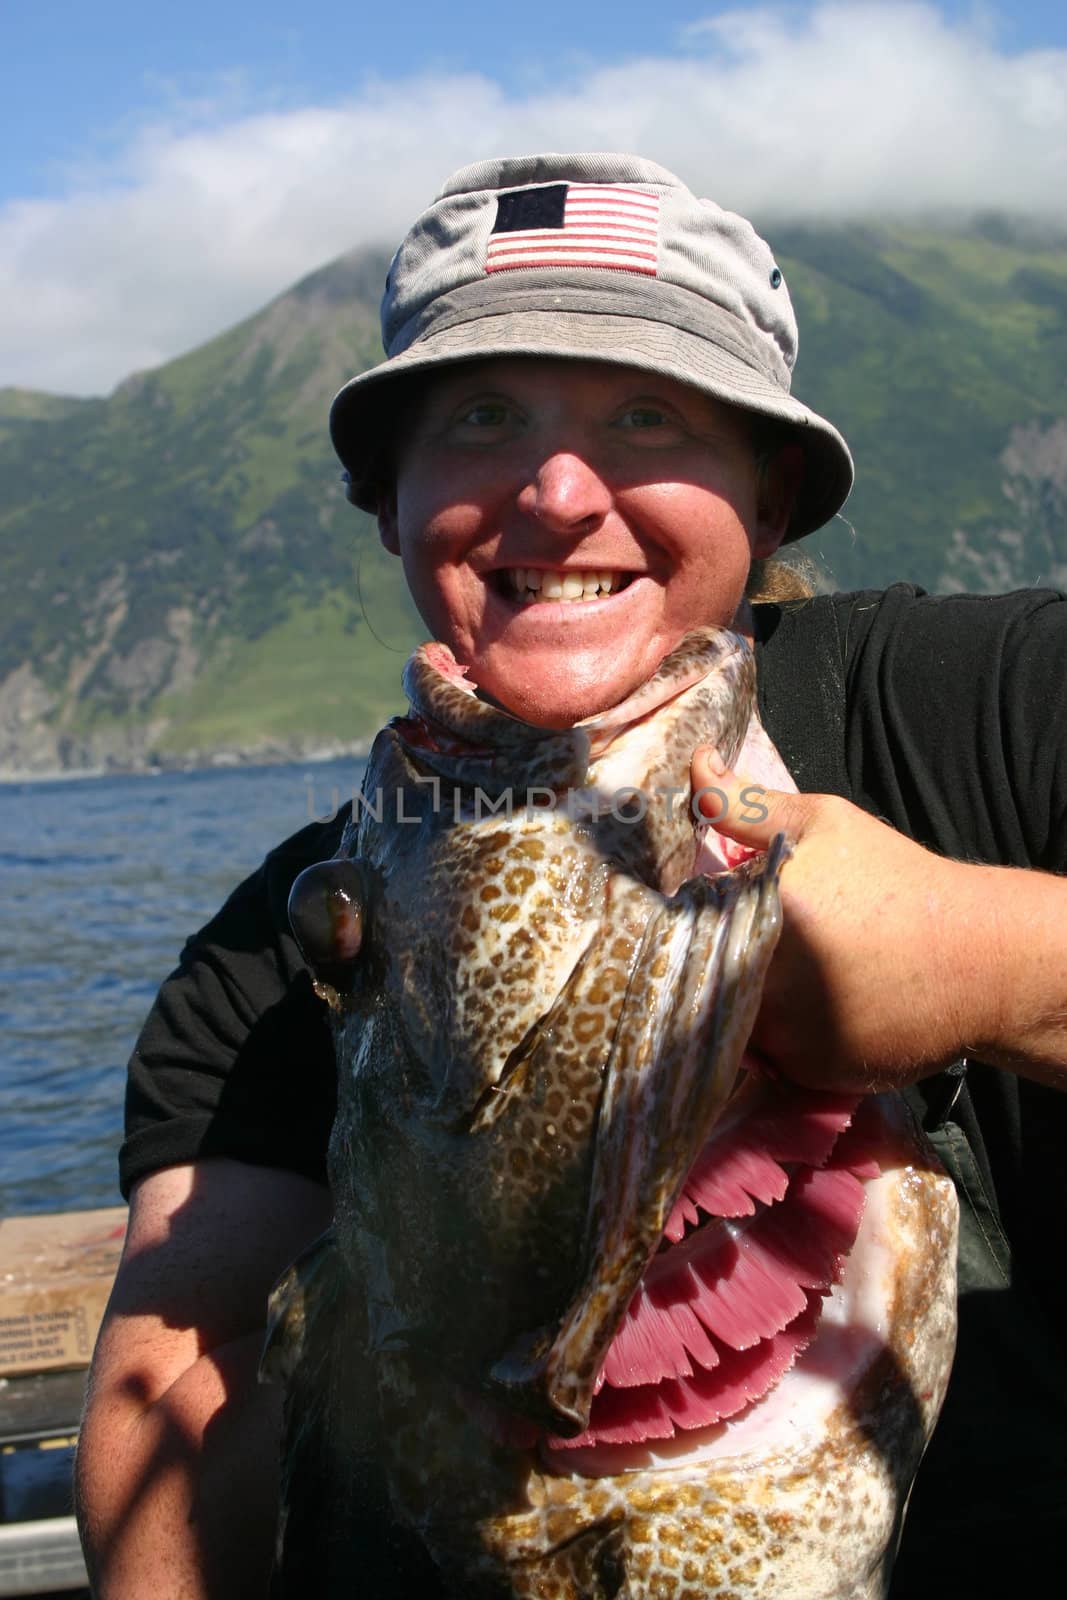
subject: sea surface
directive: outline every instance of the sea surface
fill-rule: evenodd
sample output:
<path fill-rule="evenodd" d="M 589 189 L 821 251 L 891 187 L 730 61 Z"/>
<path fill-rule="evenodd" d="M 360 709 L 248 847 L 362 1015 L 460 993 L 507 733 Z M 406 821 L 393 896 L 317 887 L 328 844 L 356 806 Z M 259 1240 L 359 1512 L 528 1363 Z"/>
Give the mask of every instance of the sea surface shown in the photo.
<path fill-rule="evenodd" d="M 121 1135 L 126 1060 L 159 984 L 176 963 L 184 941 L 216 911 L 232 888 L 258 865 L 267 850 L 317 816 L 331 813 L 358 788 L 363 762 L 347 761 L 143 776 L 115 776 L 0 786 L 0 1216 L 118 1204 L 116 1157 Z"/>

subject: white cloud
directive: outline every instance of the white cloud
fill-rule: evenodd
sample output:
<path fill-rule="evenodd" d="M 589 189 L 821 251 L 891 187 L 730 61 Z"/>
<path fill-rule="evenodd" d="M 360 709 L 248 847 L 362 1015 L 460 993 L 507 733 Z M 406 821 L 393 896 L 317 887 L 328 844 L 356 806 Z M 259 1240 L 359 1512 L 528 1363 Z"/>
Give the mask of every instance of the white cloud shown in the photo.
<path fill-rule="evenodd" d="M 108 169 L 73 184 L 62 199 L 19 201 L 0 211 L 0 382 L 80 393 L 104 391 L 131 371 L 160 363 L 247 315 L 298 277 L 354 244 L 394 241 L 452 168 L 485 156 L 542 148 L 616 148 L 640 151 L 674 168 L 697 190 L 759 218 L 999 209 L 1064 216 L 1067 162 L 1067 50 L 1004 54 L 985 20 L 950 25 L 933 6 L 898 0 L 838 0 L 805 8 L 749 7 L 720 13 L 686 30 L 677 54 L 585 70 L 557 87 L 511 97 L 486 77 L 437 75 L 367 83 L 355 98 L 329 106 L 263 113 L 172 118 L 134 132 Z"/>

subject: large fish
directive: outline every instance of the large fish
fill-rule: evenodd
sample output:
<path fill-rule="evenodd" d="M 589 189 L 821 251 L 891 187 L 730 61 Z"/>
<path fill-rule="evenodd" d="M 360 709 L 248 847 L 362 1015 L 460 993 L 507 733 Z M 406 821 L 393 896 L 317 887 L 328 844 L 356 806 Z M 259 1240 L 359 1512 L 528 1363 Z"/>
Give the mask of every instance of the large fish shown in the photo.
<path fill-rule="evenodd" d="M 782 1084 L 742 1058 L 780 922 L 777 882 L 784 846 L 749 861 L 692 819 L 687 772 L 698 742 L 776 787 L 790 780 L 757 720 L 753 656 L 738 636 L 713 628 L 690 635 L 647 685 L 616 709 L 565 732 L 532 728 L 479 699 L 443 646 L 423 646 L 404 673 L 411 711 L 379 734 L 339 856 L 301 875 L 290 902 L 294 929 L 333 1013 L 340 1096 L 329 1160 L 336 1224 L 275 1291 L 265 1373 L 286 1382 L 284 1485 L 275 1593 L 286 1596 L 408 1595 L 869 1600 L 885 1593 L 908 1490 L 944 1396 L 955 1335 L 955 1191 L 920 1143 L 899 1098 L 820 1095 Z"/>

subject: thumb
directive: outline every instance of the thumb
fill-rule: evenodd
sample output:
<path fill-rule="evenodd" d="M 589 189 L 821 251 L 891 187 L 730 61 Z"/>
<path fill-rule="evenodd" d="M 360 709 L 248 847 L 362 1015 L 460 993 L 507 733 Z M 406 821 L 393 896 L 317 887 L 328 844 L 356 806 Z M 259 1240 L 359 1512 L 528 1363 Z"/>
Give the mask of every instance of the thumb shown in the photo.
<path fill-rule="evenodd" d="M 700 747 L 694 754 L 691 771 L 694 809 L 708 819 L 718 832 L 754 850 L 766 850 L 779 833 L 794 841 L 802 837 L 810 821 L 807 796 L 769 788 L 756 780 L 725 768 L 714 747 Z"/>

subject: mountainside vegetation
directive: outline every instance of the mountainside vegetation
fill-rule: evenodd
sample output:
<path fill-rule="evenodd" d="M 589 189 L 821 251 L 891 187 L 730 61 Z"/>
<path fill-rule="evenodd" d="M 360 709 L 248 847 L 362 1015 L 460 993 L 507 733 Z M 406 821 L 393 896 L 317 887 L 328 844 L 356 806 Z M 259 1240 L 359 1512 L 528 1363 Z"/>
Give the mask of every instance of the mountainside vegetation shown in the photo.
<path fill-rule="evenodd" d="M 343 381 L 379 356 L 377 306 L 387 261 L 371 251 L 351 253 L 308 277 L 247 321 L 174 362 L 128 379 L 108 398 L 84 400 L 0 388 L 0 577 L 5 598 L 0 644 L 0 771 L 11 773 L 261 759 L 359 746 L 399 703 L 399 666 L 422 631 L 394 561 L 379 550 L 373 523 L 346 503 L 324 425 L 330 400 Z M 852 588 L 906 579 L 931 588 L 996 590 L 1039 582 L 1067 588 L 1067 240 L 992 218 L 951 231 L 912 224 L 768 228 L 792 294 L 802 331 L 795 392 L 842 428 L 856 456 L 859 481 L 843 516 L 807 541 L 829 587 Z"/>

